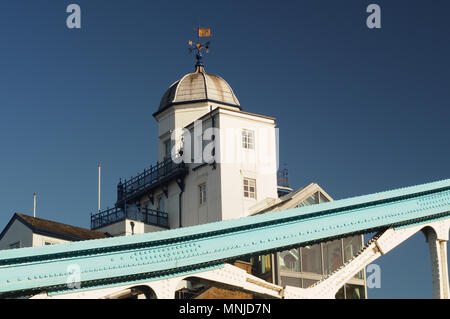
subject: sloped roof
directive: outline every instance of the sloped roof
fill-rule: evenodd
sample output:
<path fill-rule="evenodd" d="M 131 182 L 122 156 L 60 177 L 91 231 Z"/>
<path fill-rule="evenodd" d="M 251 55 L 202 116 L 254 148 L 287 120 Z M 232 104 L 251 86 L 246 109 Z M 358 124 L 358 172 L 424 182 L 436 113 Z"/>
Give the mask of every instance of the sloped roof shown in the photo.
<path fill-rule="evenodd" d="M 311 183 L 304 187 L 298 189 L 294 191 L 279 198 L 266 207 L 262 207 L 258 210 L 251 213 L 253 215 L 264 213 L 277 211 L 284 210 L 296 207 L 299 204 L 315 193 L 319 192 L 326 197 L 329 201 L 333 201 L 332 197 L 327 194 L 317 183 Z"/>
<path fill-rule="evenodd" d="M 1 239 L 15 220 L 19 220 L 28 227 L 35 233 L 43 235 L 62 239 L 72 241 L 77 241 L 112 237 L 107 234 L 102 232 L 90 230 L 85 228 L 78 227 L 61 223 L 44 219 L 38 218 L 23 214 L 15 213 L 10 221 L 0 235 L 0 239 Z"/>

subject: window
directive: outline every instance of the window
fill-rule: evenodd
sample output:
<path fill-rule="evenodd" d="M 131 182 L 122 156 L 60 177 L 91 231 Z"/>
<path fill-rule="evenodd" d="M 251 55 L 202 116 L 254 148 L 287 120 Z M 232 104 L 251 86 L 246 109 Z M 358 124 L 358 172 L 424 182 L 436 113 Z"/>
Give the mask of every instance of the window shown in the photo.
<path fill-rule="evenodd" d="M 345 299 L 344 285 L 337 293 L 335 296 L 336 299 Z"/>
<path fill-rule="evenodd" d="M 315 193 L 313 194 L 298 205 L 297 207 L 301 207 L 306 206 L 313 205 L 318 203 L 318 193 Z"/>
<path fill-rule="evenodd" d="M 358 253 L 362 248 L 362 239 L 360 235 L 359 235 L 351 237 L 347 237 L 343 239 L 344 255 L 344 261 L 345 263 L 352 259 L 352 258 L 358 254 Z M 355 278 L 362 279 L 364 278 L 364 275 L 363 270 L 355 274 Z"/>
<path fill-rule="evenodd" d="M 254 131 L 245 129 L 243 129 L 242 132 L 242 145 L 244 149 L 254 149 L 255 140 L 254 135 Z"/>
<path fill-rule="evenodd" d="M 171 144 L 172 144 L 170 139 L 169 139 L 164 142 L 164 159 L 167 159 L 171 157 Z"/>
<path fill-rule="evenodd" d="M 244 186 L 244 196 L 245 198 L 249 198 L 256 199 L 256 180 L 247 178 L 244 178 L 244 182 L 243 180 Z"/>
<path fill-rule="evenodd" d="M 259 268 L 258 270 L 260 274 L 264 274 L 271 271 L 271 255 L 269 254 L 265 255 L 263 255 L 258 257 Z"/>
<path fill-rule="evenodd" d="M 303 288 L 308 288 L 315 284 L 315 283 L 319 281 L 318 280 L 303 278 Z"/>
<path fill-rule="evenodd" d="M 157 206 L 157 210 L 161 212 L 165 212 L 165 199 L 164 195 L 161 195 L 158 199 Z"/>
<path fill-rule="evenodd" d="M 53 243 L 49 242 L 46 241 L 44 244 L 45 246 L 50 245 L 55 245 Z"/>
<path fill-rule="evenodd" d="M 300 258 L 299 249 L 295 248 L 288 251 L 284 251 L 279 253 L 279 260 L 280 270 L 288 270 L 293 271 L 300 272 Z"/>
<path fill-rule="evenodd" d="M 319 192 L 320 197 L 319 198 L 319 203 L 328 202 L 329 202 L 328 198 L 326 196 Z"/>
<path fill-rule="evenodd" d="M 202 205 L 206 203 L 206 183 L 202 183 L 204 184 L 199 185 L 199 192 L 200 196 L 199 200 L 199 204 Z"/>
<path fill-rule="evenodd" d="M 325 243 L 323 246 L 324 266 L 325 270 L 325 274 L 330 274 L 337 270 L 341 266 L 343 265 L 342 244 L 341 240 L 335 240 Z"/>
<path fill-rule="evenodd" d="M 281 283 L 282 287 L 290 286 L 294 287 L 298 287 L 298 288 L 302 287 L 302 279 L 300 278 L 296 278 L 281 276 Z"/>
<path fill-rule="evenodd" d="M 314 244 L 316 245 L 302 247 L 301 249 L 302 263 L 303 272 L 306 272 L 318 274 L 322 274 L 322 263 L 321 248 L 320 244 Z"/>
<path fill-rule="evenodd" d="M 365 299 L 365 291 L 364 286 L 360 285 L 346 284 L 345 287 L 345 293 L 346 299 Z"/>
<path fill-rule="evenodd" d="M 9 245 L 9 248 L 12 249 L 20 248 L 20 241 L 18 242 L 16 242 Z"/>

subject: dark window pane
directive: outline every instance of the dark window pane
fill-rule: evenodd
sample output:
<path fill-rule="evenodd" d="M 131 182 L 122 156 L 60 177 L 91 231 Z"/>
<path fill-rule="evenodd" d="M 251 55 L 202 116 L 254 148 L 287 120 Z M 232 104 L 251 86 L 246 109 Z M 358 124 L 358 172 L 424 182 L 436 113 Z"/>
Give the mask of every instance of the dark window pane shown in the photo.
<path fill-rule="evenodd" d="M 325 274 L 330 274 L 338 269 L 343 264 L 342 261 L 342 253 L 341 240 L 333 240 L 335 241 L 328 242 L 323 245 L 324 253 L 323 251 L 324 257 L 324 266 Z"/>
<path fill-rule="evenodd" d="M 343 239 L 344 251 L 344 261 L 346 262 L 353 258 L 353 257 L 357 255 L 361 248 L 361 236 L 357 235 L 359 236 L 348 237 Z"/>
<path fill-rule="evenodd" d="M 309 279 L 303 278 L 303 288 L 307 288 L 311 286 L 317 282 L 318 280 Z"/>
<path fill-rule="evenodd" d="M 348 284 L 345 285 L 346 295 L 346 299 L 365 299 L 365 293 L 364 286 Z"/>
<path fill-rule="evenodd" d="M 261 267 L 261 273 L 271 272 L 271 256 L 270 254 L 266 254 L 268 255 L 260 256 L 260 261 L 262 266 Z"/>
<path fill-rule="evenodd" d="M 317 197 L 317 193 L 314 194 L 309 197 L 298 206 L 304 206 L 313 205 L 318 203 Z"/>
<path fill-rule="evenodd" d="M 291 277 L 281 276 L 281 283 L 282 287 L 291 286 L 301 288 L 301 278 L 295 278 Z"/>
<path fill-rule="evenodd" d="M 289 270 L 299 272 L 300 270 L 300 261 L 299 250 L 297 249 L 290 249 L 292 250 L 280 252 L 279 257 L 280 270 Z"/>
<path fill-rule="evenodd" d="M 328 198 L 327 198 L 321 193 L 319 193 L 319 203 L 325 202 L 329 202 Z"/>
<path fill-rule="evenodd" d="M 336 293 L 335 298 L 338 299 L 345 299 L 344 291 L 344 287 L 343 287 Z"/>
<path fill-rule="evenodd" d="M 320 244 L 315 244 L 317 245 L 308 246 L 301 248 L 302 254 L 302 270 L 303 272 L 307 272 L 319 274 L 322 274 L 321 253 Z"/>
<path fill-rule="evenodd" d="M 358 254 L 362 247 L 362 239 L 360 235 L 355 236 L 346 238 L 343 239 L 344 251 L 344 261 L 347 262 L 351 259 Z M 356 278 L 363 279 L 363 271 L 359 271 L 355 276 Z"/>

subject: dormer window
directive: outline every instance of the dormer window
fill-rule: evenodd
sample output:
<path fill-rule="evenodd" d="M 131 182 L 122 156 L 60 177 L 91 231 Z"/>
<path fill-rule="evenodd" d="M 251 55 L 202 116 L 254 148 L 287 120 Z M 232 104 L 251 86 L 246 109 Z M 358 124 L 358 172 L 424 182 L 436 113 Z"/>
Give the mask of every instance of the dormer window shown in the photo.
<path fill-rule="evenodd" d="M 253 150 L 254 149 L 255 141 L 254 132 L 253 130 L 243 129 L 242 132 L 242 145 L 244 149 L 249 149 Z"/>

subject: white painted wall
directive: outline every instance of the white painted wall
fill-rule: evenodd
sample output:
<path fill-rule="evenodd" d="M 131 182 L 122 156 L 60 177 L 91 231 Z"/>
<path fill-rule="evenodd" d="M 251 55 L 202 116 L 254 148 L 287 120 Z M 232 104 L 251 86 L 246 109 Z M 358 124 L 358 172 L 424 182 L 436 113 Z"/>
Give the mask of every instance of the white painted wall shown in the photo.
<path fill-rule="evenodd" d="M 171 137 L 172 132 L 177 128 L 181 129 L 186 127 L 204 115 L 217 108 L 218 107 L 234 110 L 238 110 L 237 107 L 218 105 L 220 104 L 209 102 L 199 102 L 195 103 L 191 103 L 175 105 L 162 112 L 155 117 L 158 123 L 158 161 L 162 161 L 164 157 L 164 142 Z M 179 143 L 181 136 L 177 134 L 176 143 Z"/>
<path fill-rule="evenodd" d="M 275 120 L 237 112 L 233 112 L 221 109 L 219 119 L 219 127 L 223 130 L 235 133 L 234 138 L 229 132 L 220 141 L 220 152 L 221 164 L 218 165 L 221 177 L 221 195 L 220 199 L 222 203 L 222 220 L 245 217 L 249 215 L 249 208 L 264 200 L 277 198 L 277 168 L 275 124 Z M 256 199 L 244 198 L 243 189 L 243 178 L 250 178 L 256 180 Z M 242 129 L 246 129 L 254 131 L 255 137 L 255 146 L 254 150 L 250 150 L 242 148 Z"/>
<path fill-rule="evenodd" d="M 215 169 L 209 164 L 199 167 L 200 163 L 188 164 L 189 172 L 184 181 L 185 187 L 182 196 L 182 222 L 183 227 L 248 216 L 250 208 L 261 201 L 277 199 L 277 149 L 274 119 L 258 115 L 241 112 L 235 107 L 224 107 L 211 103 L 194 103 L 174 106 L 157 115 L 159 139 L 159 160 L 164 158 L 164 141 L 170 138 L 170 133 L 177 128 L 187 127 L 191 133 L 191 146 L 194 142 L 194 129 L 193 122 L 202 117 L 202 129 L 205 130 L 213 125 L 209 113 L 212 108 L 215 119 L 215 127 L 221 129 L 221 137 L 216 140 L 216 153 L 220 160 Z M 180 227 L 179 210 L 179 196 L 181 191 L 177 183 L 173 181 L 168 186 L 168 194 L 165 205 L 171 229 Z M 126 235 L 132 233 L 128 226 L 122 222 L 104 227 L 98 230 L 115 235 Z M 251 178 L 256 180 L 256 199 L 250 199 L 244 198 L 243 187 L 243 177 Z M 245 150 L 242 146 L 242 129 L 254 130 L 255 136 L 255 150 Z M 146 194 L 140 199 L 139 204 L 157 210 L 158 196 L 164 196 L 161 189 L 154 192 L 154 201 L 152 205 Z M 206 182 L 206 203 L 200 205 L 200 191 L 198 186 Z M 232 137 L 227 135 L 231 129 L 236 134 Z M 159 230 L 152 227 L 149 231 Z M 230 159 L 230 153 L 235 155 Z"/>
<path fill-rule="evenodd" d="M 215 127 L 221 129 L 220 136 L 216 136 L 216 153 L 219 159 L 215 170 L 211 164 L 202 165 L 198 163 L 189 164 L 189 173 L 185 179 L 185 189 L 182 200 L 182 226 L 190 226 L 228 219 L 244 217 L 249 215 L 249 208 L 259 202 L 266 200 L 273 200 L 277 198 L 277 161 L 276 154 L 277 150 L 274 119 L 249 114 L 229 109 L 216 108 L 213 112 L 215 120 Z M 172 183 L 169 187 L 168 210 L 171 228 L 176 228 L 180 225 L 178 221 L 179 209 L 178 211 L 180 189 L 176 183 Z M 243 177 L 256 179 L 256 199 L 250 199 L 244 198 L 243 187 Z M 254 130 L 255 136 L 255 150 L 247 150 L 242 148 L 242 129 Z M 206 203 L 200 206 L 200 194 L 199 185 L 206 182 Z M 206 130 L 212 126 L 212 121 L 210 115 L 202 116 L 202 130 Z M 195 138 L 194 127 L 190 121 L 188 128 L 191 133 L 191 144 L 193 148 Z"/>
<path fill-rule="evenodd" d="M 69 242 L 68 240 L 63 240 L 61 239 L 48 236 L 41 235 L 39 234 L 33 233 L 33 247 L 43 246 L 47 243 L 52 244 L 50 245 L 58 244 L 62 243 Z"/>
<path fill-rule="evenodd" d="M 127 219 L 105 226 L 96 230 L 102 232 L 106 232 L 113 236 L 127 236 L 133 234 L 131 223 L 134 223 L 134 234 L 140 234 L 150 232 L 154 232 L 158 231 L 167 230 L 164 228 L 145 224 L 141 222 L 133 220 Z"/>
<path fill-rule="evenodd" d="M 159 139 L 158 144 L 158 161 L 162 161 L 165 154 L 164 142 L 171 138 L 172 131 L 175 131 L 176 128 L 183 128 L 200 117 L 209 112 L 209 104 L 205 102 L 203 103 L 184 104 L 173 106 L 163 112 L 156 117 L 158 124 L 158 135 Z M 181 136 L 177 133 L 176 143 L 178 144 Z"/>
<path fill-rule="evenodd" d="M 20 242 L 20 248 L 29 247 L 35 247 L 44 246 L 46 242 L 53 244 L 57 244 L 66 242 L 68 241 L 57 238 L 33 233 L 32 230 L 20 221 L 16 219 L 0 241 L 0 250 L 9 249 L 11 244 L 18 242 Z"/>
<path fill-rule="evenodd" d="M 15 243 L 20 241 L 20 248 L 27 247 L 33 247 L 33 234 L 30 228 L 29 228 L 21 222 L 16 219 L 12 224 L 4 236 L 0 241 L 0 250 L 9 249 L 11 244 Z"/>

